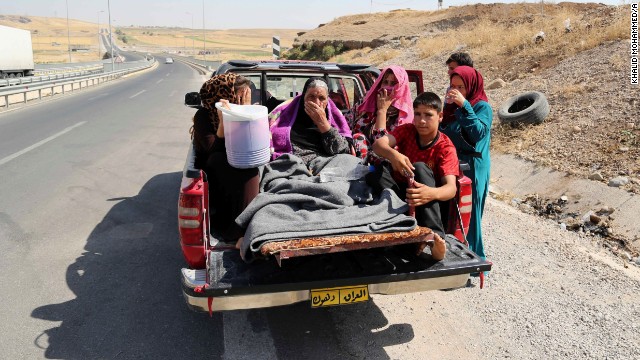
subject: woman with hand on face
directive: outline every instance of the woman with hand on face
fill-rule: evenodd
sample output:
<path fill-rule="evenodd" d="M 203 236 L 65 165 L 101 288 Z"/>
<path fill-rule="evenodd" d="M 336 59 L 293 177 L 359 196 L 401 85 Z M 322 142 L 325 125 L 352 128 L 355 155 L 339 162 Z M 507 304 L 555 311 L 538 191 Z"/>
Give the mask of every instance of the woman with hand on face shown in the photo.
<path fill-rule="evenodd" d="M 454 104 L 454 107 L 445 107 L 441 131 L 447 135 L 455 145 L 459 159 L 470 164 L 470 170 L 467 174 L 472 181 L 472 199 L 473 205 L 469 230 L 467 237 L 471 250 L 485 259 L 485 255 L 481 230 L 481 224 L 484 206 L 488 191 L 490 167 L 490 135 L 493 113 L 484 90 L 482 75 L 475 69 L 468 66 L 458 66 L 450 72 L 450 88 L 446 95 L 447 100 Z"/>
<path fill-rule="evenodd" d="M 226 242 L 234 242 L 242 235 L 242 231 L 235 223 L 235 219 L 258 193 L 259 187 L 258 168 L 242 169 L 233 168 L 228 162 L 226 153 L 224 129 L 221 112 L 215 108 L 215 103 L 220 102 L 224 104 L 233 103 L 241 105 L 251 105 L 251 98 L 250 81 L 246 78 L 233 73 L 226 73 L 214 76 L 203 84 L 200 94 L 203 107 L 195 115 L 192 135 L 196 156 L 196 167 L 204 170 L 207 176 L 209 185 L 209 201 L 212 207 L 218 210 L 215 214 L 211 216 L 212 228 L 222 236 Z"/>
<path fill-rule="evenodd" d="M 380 164 L 383 160 L 371 150 L 371 145 L 378 139 L 386 135 L 400 125 L 413 122 L 413 102 L 407 72 L 401 66 L 391 65 L 383 70 L 370 89 L 358 109 L 359 116 L 353 128 L 358 134 L 354 134 L 354 144 L 358 155 L 366 161 L 373 164 Z"/>
<path fill-rule="evenodd" d="M 273 151 L 272 158 L 275 159 L 286 152 L 300 157 L 307 165 L 318 156 L 326 157 L 338 154 L 349 154 L 351 150 L 351 141 L 352 135 L 346 120 L 340 111 L 328 96 L 328 87 L 323 78 L 315 77 L 307 80 L 304 86 L 302 94 L 295 97 L 292 101 L 277 108 L 270 115 L 270 128 L 272 135 Z"/>

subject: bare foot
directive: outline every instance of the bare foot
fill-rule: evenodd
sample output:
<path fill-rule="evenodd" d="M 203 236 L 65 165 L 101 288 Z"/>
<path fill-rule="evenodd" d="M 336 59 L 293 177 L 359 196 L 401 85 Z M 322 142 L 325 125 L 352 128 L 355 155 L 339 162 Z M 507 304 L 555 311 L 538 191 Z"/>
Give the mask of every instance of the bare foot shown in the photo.
<path fill-rule="evenodd" d="M 430 245 L 431 247 L 432 258 L 437 261 L 443 260 L 445 256 L 447 250 L 446 249 L 446 244 L 443 238 L 441 238 L 438 234 L 434 234 L 434 241 L 432 245 Z"/>
<path fill-rule="evenodd" d="M 243 241 L 244 237 L 240 237 L 236 243 L 235 246 L 236 249 L 241 249 L 241 245 Z"/>

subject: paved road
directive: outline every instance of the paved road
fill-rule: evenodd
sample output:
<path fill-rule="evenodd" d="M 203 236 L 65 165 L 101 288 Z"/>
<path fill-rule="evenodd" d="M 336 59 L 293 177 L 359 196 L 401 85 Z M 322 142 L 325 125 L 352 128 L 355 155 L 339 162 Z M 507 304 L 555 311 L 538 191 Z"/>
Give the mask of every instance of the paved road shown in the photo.
<path fill-rule="evenodd" d="M 209 316 L 187 310 L 181 295 L 179 271 L 184 264 L 177 239 L 176 205 L 192 110 L 181 105 L 184 92 L 197 89 L 204 79 L 183 64 L 161 65 L 153 71 L 86 90 L 59 99 L 0 114 L 0 358 L 125 359 L 140 358 L 163 359 L 438 359 L 637 358 L 640 276 L 638 269 L 626 266 L 578 236 L 490 199 L 484 224 L 489 254 L 496 264 L 484 291 L 476 288 L 393 296 L 377 296 L 370 303 L 316 310 L 305 304 L 269 309 L 230 312 Z"/>

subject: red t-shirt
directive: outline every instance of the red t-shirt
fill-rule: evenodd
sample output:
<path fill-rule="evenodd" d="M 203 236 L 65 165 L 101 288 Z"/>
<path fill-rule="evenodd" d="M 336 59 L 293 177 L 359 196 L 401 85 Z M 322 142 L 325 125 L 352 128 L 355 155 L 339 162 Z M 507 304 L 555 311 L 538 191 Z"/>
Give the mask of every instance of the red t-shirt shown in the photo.
<path fill-rule="evenodd" d="M 436 183 L 440 185 L 443 177 L 447 175 L 452 175 L 459 176 L 459 163 L 455 147 L 452 142 L 445 134 L 438 132 L 436 140 L 426 147 L 419 146 L 419 134 L 413 124 L 405 124 L 395 128 L 390 134 L 396 139 L 397 150 L 401 153 L 409 158 L 412 163 L 419 162 L 424 162 L 434 173 Z M 397 180 L 404 178 L 394 172 L 394 177 Z"/>

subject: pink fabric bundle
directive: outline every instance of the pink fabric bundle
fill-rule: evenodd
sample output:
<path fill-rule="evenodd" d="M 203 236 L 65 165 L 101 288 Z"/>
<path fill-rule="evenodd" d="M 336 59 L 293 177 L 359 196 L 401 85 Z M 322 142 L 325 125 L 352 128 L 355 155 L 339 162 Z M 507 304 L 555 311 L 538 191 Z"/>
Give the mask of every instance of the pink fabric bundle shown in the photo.
<path fill-rule="evenodd" d="M 384 77 L 389 72 L 393 72 L 399 83 L 394 88 L 394 100 L 391 105 L 399 110 L 398 125 L 412 122 L 414 117 L 413 108 L 413 101 L 409 84 L 408 75 L 404 68 L 396 65 L 392 65 L 384 69 L 369 90 L 364 99 L 362 104 L 358 108 L 358 113 L 362 113 L 367 112 L 375 114 L 377 105 L 377 95 Z"/>

